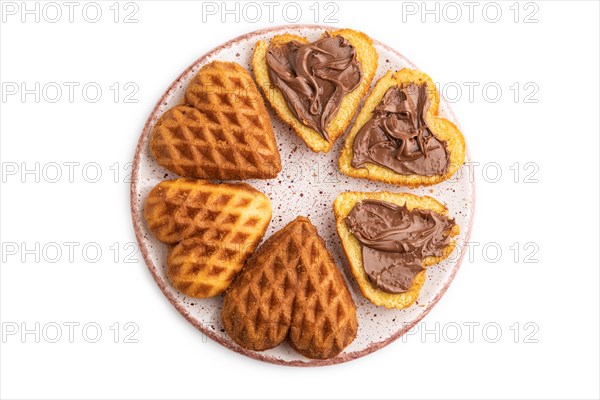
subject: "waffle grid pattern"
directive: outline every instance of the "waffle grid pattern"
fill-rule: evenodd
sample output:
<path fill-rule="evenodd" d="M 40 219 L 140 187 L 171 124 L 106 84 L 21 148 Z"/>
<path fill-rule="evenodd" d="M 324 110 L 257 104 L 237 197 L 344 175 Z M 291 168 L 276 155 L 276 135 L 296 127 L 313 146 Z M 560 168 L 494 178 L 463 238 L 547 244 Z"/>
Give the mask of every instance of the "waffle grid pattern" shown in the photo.
<path fill-rule="evenodd" d="M 164 167 L 182 176 L 206 179 L 230 179 L 274 178 L 281 169 L 281 162 L 269 117 L 261 97 L 249 73 L 238 64 L 215 61 L 202 68 L 189 85 L 185 94 L 186 105 L 176 106 L 166 112 L 156 124 L 151 141 L 151 150 L 158 163 Z"/>
<path fill-rule="evenodd" d="M 227 332 L 239 345 L 254 350 L 265 350 L 276 346 L 289 337 L 290 344 L 300 353 L 310 358 L 330 358 L 340 353 L 355 337 L 358 325 L 355 305 L 342 277 L 325 245 L 308 219 L 300 217 L 274 235 L 251 257 L 242 273 L 226 294 L 222 312 L 223 323 Z"/>
<path fill-rule="evenodd" d="M 167 273 L 174 286 L 187 295 L 195 297 L 212 297 L 227 288 L 248 257 L 257 246 L 265 232 L 271 217 L 271 208 L 269 200 L 261 193 L 246 184 L 214 184 L 203 181 L 180 179 L 173 181 L 163 181 L 152 190 L 146 202 L 145 215 L 148 226 L 162 242 L 173 245 L 169 250 L 167 262 Z"/>

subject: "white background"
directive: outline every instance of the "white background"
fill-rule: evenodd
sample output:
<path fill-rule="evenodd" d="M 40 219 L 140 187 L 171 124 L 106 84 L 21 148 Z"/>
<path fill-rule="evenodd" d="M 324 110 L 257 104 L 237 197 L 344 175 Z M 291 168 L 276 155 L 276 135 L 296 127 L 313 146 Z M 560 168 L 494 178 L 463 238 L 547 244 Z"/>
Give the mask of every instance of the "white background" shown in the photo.
<path fill-rule="evenodd" d="M 599 395 L 599 6 L 597 2 L 496 3 L 503 13 L 495 24 L 495 6 L 474 8 L 472 23 L 465 3 L 439 4 L 439 23 L 433 13 L 421 21 L 422 3 L 335 2 L 338 22 L 333 25 L 357 29 L 397 49 L 447 89 L 448 98 L 458 95 L 452 88 L 462 87 L 462 96 L 452 103 L 477 166 L 477 209 L 472 240 L 480 244 L 466 260 L 446 295 L 420 325 L 421 331 L 361 359 L 333 367 L 306 369 L 280 367 L 245 358 L 205 338 L 181 317 L 163 296 L 137 253 L 126 259 L 135 240 L 129 211 L 129 184 L 125 182 L 136 141 L 149 112 L 173 79 L 203 53 L 236 36 L 263 27 L 287 24 L 278 4 L 271 23 L 264 2 L 262 19 L 236 23 L 234 15 L 203 15 L 202 2 L 136 1 L 138 22 L 128 24 L 121 21 L 133 9 L 120 4 L 119 23 L 114 22 L 113 1 L 100 3 L 103 12 L 100 22 L 89 24 L 82 16 L 83 1 L 68 22 L 68 7 L 58 2 L 63 14 L 59 22 L 49 23 L 56 10 L 47 9 L 36 23 L 34 14 L 21 24 L 21 2 L 16 15 L 2 13 L 0 78 L 3 84 L 1 122 L 1 398 L 161 398 L 231 397 L 597 398 Z M 43 93 L 38 103 L 34 95 L 6 94 L 24 81 L 32 89 L 36 82 L 77 82 L 74 102 L 69 102 L 67 87 L 58 103 L 49 103 L 55 92 Z M 317 5 L 321 12 L 315 21 L 313 2 L 299 3 L 303 23 L 323 22 L 326 14 L 336 9 Z M 104 92 L 96 104 L 82 98 L 81 86 L 95 81 Z M 87 323 L 97 323 L 103 331 L 98 343 L 88 343 L 80 330 Z M 86 242 L 103 249 L 99 262 L 86 261 L 81 251 Z M 137 103 L 124 103 L 124 85 L 130 81 L 139 87 Z M 98 163 L 103 176 L 94 184 L 95 168 L 81 176 L 85 163 Z M 138 343 L 125 343 L 128 321 L 140 328 L 133 337 Z M 46 328 L 38 344 L 34 333 L 22 337 L 20 329 Z M 502 328 L 502 335 L 495 344 L 495 329 L 482 333 L 483 324 Z M 20 173 L 40 162 L 40 176 Z M 61 165 L 62 179 L 52 184 L 55 163 Z M 70 182 L 65 162 L 79 163 Z M 77 322 L 72 344 L 65 323 Z M 116 81 L 121 89 L 116 104 L 110 88 Z M 72 261 L 64 242 L 77 242 Z M 62 326 L 62 336 L 56 344 L 53 322 Z M 478 323 L 470 340 L 466 323 Z M 470 99 L 466 82 L 478 84 Z M 35 248 L 37 242 L 41 251 L 28 255 L 22 248 Z M 454 339 L 456 325 L 463 329 L 457 344 Z M 115 344 L 114 323 L 119 323 L 120 336 Z M 56 263 L 56 242 L 64 253 Z M 454 24 L 456 4 L 463 17 Z M 496 103 L 494 87 L 503 89 Z M 503 176 L 493 183 L 498 166 Z M 519 163 L 520 175 L 515 177 L 515 167 Z"/>

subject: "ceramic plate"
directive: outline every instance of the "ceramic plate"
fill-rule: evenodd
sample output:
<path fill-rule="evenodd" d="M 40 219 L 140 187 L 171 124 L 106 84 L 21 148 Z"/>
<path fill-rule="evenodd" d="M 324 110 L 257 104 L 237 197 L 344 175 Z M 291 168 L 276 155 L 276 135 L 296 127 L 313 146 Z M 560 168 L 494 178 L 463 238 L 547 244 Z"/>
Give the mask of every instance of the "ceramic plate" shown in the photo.
<path fill-rule="evenodd" d="M 256 359 L 283 365 L 315 366 L 334 364 L 358 358 L 380 349 L 401 336 L 425 316 L 444 294 L 460 266 L 465 245 L 470 235 L 474 209 L 474 183 L 470 181 L 465 166 L 450 180 L 432 187 L 413 189 L 348 177 L 340 173 L 337 161 L 344 138 L 339 139 L 333 149 L 327 154 L 313 153 L 297 135 L 269 110 L 282 160 L 282 170 L 275 179 L 246 181 L 271 198 L 273 217 L 263 241 L 299 215 L 308 216 L 317 228 L 344 274 L 357 306 L 359 326 L 356 339 L 337 357 L 327 360 L 310 360 L 298 354 L 285 343 L 273 349 L 262 352 L 248 351 L 235 344 L 224 331 L 220 317 L 222 296 L 210 299 L 197 299 L 186 297 L 170 286 L 166 276 L 166 265 L 167 246 L 158 241 L 147 228 L 143 218 L 143 206 L 148 193 L 159 181 L 177 177 L 158 165 L 150 154 L 148 142 L 155 122 L 169 108 L 181 102 L 188 83 L 202 66 L 214 60 L 234 61 L 249 69 L 254 45 L 259 40 L 268 39 L 277 34 L 292 33 L 316 40 L 328 27 L 319 26 L 293 25 L 253 32 L 234 39 L 205 54 L 185 70 L 167 90 L 151 113 L 141 134 L 134 158 L 131 192 L 131 207 L 136 236 L 145 261 L 152 275 L 167 298 L 186 319 L 209 337 L 230 349 Z M 375 306 L 363 298 L 349 270 L 335 227 L 333 201 L 338 194 L 345 191 L 383 191 L 406 191 L 434 197 L 445 204 L 461 229 L 457 247 L 450 257 L 438 265 L 427 269 L 427 279 L 416 304 L 405 310 L 390 310 Z M 416 66 L 395 50 L 378 41 L 373 41 L 379 56 L 379 68 L 373 83 L 387 71 Z M 442 98 L 439 114 L 459 125 L 447 103 Z"/>

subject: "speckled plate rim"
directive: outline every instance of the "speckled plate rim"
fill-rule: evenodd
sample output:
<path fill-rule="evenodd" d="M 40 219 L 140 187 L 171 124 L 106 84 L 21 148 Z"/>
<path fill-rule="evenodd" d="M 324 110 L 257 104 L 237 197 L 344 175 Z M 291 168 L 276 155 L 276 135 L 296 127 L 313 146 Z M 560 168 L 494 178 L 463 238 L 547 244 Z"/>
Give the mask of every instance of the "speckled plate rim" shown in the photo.
<path fill-rule="evenodd" d="M 408 323 L 395 334 L 381 341 L 373 343 L 364 349 L 350 353 L 342 354 L 332 359 L 303 361 L 297 360 L 287 361 L 257 352 L 247 350 L 227 341 L 222 337 L 202 326 L 198 320 L 194 319 L 186 309 L 180 305 L 174 296 L 166 290 L 166 286 L 155 272 L 157 268 L 152 261 L 149 255 L 149 251 L 143 239 L 141 228 L 143 217 L 136 209 L 137 179 L 139 168 L 141 151 L 151 133 L 152 123 L 164 101 L 175 91 L 179 84 L 192 69 L 207 58 L 224 49 L 252 36 L 265 34 L 284 29 L 340 29 L 334 26 L 307 24 L 299 24 L 297 25 L 284 25 L 253 31 L 239 36 L 222 44 L 201 56 L 182 72 L 169 87 L 155 105 L 146 122 L 137 143 L 133 160 L 130 190 L 130 203 L 133 225 L 137 242 L 146 265 L 156 283 L 169 301 L 185 319 L 209 338 L 229 349 L 254 359 L 279 365 L 309 367 L 333 365 L 353 360 L 365 356 L 382 348 L 395 341 L 411 329 L 429 313 L 445 293 L 453 280 L 462 263 L 471 234 L 476 204 L 475 184 L 473 180 L 470 196 L 471 202 L 469 218 L 465 240 L 465 245 L 445 284 L 419 316 Z M 389 46 L 373 38 L 374 43 L 408 61 L 414 69 L 418 69 L 414 63 Z M 448 111 L 460 127 L 453 111 L 448 104 Z M 467 145 L 466 158 L 470 160 L 470 153 Z"/>

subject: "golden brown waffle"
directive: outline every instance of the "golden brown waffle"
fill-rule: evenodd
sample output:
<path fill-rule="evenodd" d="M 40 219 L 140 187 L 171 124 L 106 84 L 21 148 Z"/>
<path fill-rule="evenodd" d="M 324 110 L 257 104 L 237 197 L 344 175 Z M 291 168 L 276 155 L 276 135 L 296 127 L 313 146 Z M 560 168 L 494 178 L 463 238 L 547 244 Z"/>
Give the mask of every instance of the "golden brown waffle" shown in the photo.
<path fill-rule="evenodd" d="M 166 112 L 155 125 L 150 144 L 151 151 L 158 163 L 176 174 L 187 177 L 225 180 L 275 177 L 281 169 L 281 162 L 270 119 L 261 96 L 249 73 L 237 63 L 214 61 L 202 68 L 188 86 L 185 96 L 186 105 L 176 106 Z"/>
<path fill-rule="evenodd" d="M 226 184 L 215 184 L 204 181 L 181 178 L 176 180 L 164 181 L 157 185 L 150 193 L 146 201 L 144 213 L 148 226 L 161 242 L 177 245 L 170 248 L 167 264 L 167 272 L 173 286 L 188 296 L 197 297 L 209 297 L 217 295 L 229 286 L 234 277 L 242 268 L 247 258 L 256 248 L 263 236 L 271 219 L 271 205 L 269 199 L 260 192 L 245 183 Z"/>
<path fill-rule="evenodd" d="M 299 217 L 269 238 L 248 261 L 244 269 L 226 293 L 222 311 L 222 320 L 226 331 L 233 340 L 244 348 L 259 351 L 275 347 L 288 337 L 291 345 L 300 353 L 307 357 L 321 359 L 334 357 L 355 339 L 358 324 L 355 305 L 344 280 L 331 255 L 309 219 Z"/>

